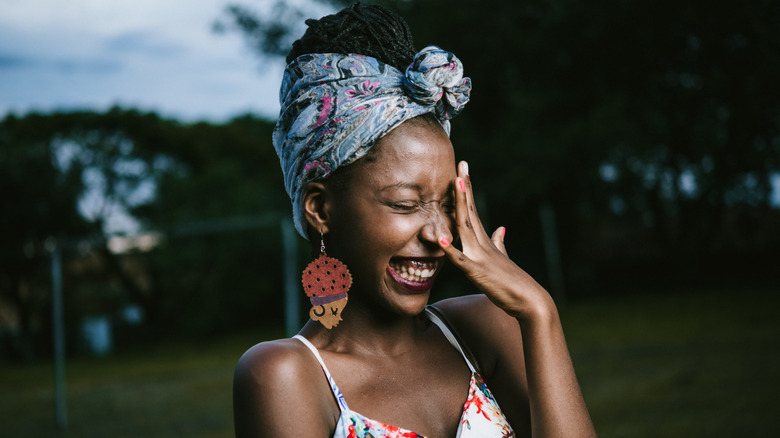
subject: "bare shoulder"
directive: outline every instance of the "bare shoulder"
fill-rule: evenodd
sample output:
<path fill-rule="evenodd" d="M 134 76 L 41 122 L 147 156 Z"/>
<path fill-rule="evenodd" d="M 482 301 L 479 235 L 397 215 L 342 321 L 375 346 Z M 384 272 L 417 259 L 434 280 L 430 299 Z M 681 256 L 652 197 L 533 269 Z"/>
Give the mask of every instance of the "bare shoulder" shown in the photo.
<path fill-rule="evenodd" d="M 292 339 L 281 339 L 257 344 L 246 351 L 237 363 L 235 377 L 246 383 L 255 383 L 261 385 L 273 385 L 276 381 L 288 379 L 294 374 L 305 369 L 313 357 L 311 352 L 299 341 Z"/>
<path fill-rule="evenodd" d="M 475 294 L 442 300 L 433 305 L 440 310 L 478 361 L 483 373 L 483 377 L 489 380 L 503 369 L 508 367 L 516 369 L 524 369 L 522 338 L 520 326 L 516 319 L 512 317 L 494 304 L 483 294 Z"/>
<path fill-rule="evenodd" d="M 233 394 L 235 429 L 237 437 L 272 437 L 301 436 L 302 428 L 306 429 L 305 436 L 328 436 L 326 432 L 334 426 L 334 407 L 338 411 L 323 372 L 311 351 L 299 341 L 292 339 L 283 339 L 258 344 L 246 351 L 238 362 L 234 373 Z M 306 426 L 300 423 L 300 418 L 307 418 Z"/>
<path fill-rule="evenodd" d="M 503 343 L 516 337 L 520 338 L 520 329 L 517 320 L 509 315 L 490 301 L 484 294 L 475 294 L 442 300 L 434 304 L 447 318 L 464 337 L 475 336 L 481 337 L 483 342 L 494 340 Z"/>
<path fill-rule="evenodd" d="M 466 345 L 473 353 L 482 371 L 482 376 L 515 430 L 518 436 L 530 436 L 530 412 L 528 394 L 528 386 L 521 329 L 518 321 L 491 302 L 484 294 L 458 297 L 437 302 L 434 306 L 442 312 Z"/>

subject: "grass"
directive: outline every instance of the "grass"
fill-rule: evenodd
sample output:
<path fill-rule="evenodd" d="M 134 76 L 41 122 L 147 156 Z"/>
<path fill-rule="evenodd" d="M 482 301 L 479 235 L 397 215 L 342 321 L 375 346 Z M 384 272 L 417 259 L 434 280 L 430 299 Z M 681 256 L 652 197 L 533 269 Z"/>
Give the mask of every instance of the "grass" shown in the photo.
<path fill-rule="evenodd" d="M 780 404 L 776 401 L 780 383 L 780 320 L 776 314 L 780 307 L 779 291 L 735 291 L 731 290 L 670 295 L 646 296 L 582 304 L 565 309 L 563 317 L 572 355 L 592 417 L 601 437 L 780 437 L 780 422 L 776 414 Z"/>
<path fill-rule="evenodd" d="M 724 290 L 623 297 L 572 303 L 561 312 L 571 352 L 592 417 L 601 437 L 780 437 L 776 392 L 780 389 L 780 319 L 776 315 L 780 302 L 777 291 L 744 291 Z M 58 433 L 53 415 L 52 374 L 51 364 L 19 366 L 3 365 L 0 369 L 0 421 L 4 436 L 25 438 L 55 436 L 80 437 L 232 437 L 231 389 L 232 369 L 240 353 L 261 339 L 278 337 L 279 333 L 249 333 L 193 344 L 162 345 L 121 352 L 104 359 L 86 358 L 70 359 L 67 366 L 68 433 Z"/>
<path fill-rule="evenodd" d="M 211 340 L 197 344 L 167 344 L 121 352 L 106 358 L 76 358 L 67 362 L 67 399 L 68 421 L 67 433 L 59 432 L 54 418 L 53 399 L 53 373 L 51 364 L 28 366 L 5 366 L 0 376 L 0 421 L 4 436 L 20 438 L 58 436 L 91 438 L 96 437 L 233 437 L 231 387 L 233 367 L 243 351 L 261 339 L 280 337 L 281 333 L 235 335 L 221 340 Z"/>

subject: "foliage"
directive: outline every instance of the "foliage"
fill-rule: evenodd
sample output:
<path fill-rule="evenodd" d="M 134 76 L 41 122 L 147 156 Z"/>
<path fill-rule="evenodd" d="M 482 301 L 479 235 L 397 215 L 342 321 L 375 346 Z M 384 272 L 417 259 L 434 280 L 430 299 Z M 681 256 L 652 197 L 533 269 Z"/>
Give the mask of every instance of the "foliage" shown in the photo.
<path fill-rule="evenodd" d="M 771 179 L 780 180 L 780 95 L 771 92 L 780 73 L 780 6 L 772 1 L 703 3 L 578 1 L 574 0 L 513 2 L 448 0 L 386 1 L 409 21 L 419 47 L 436 43 L 460 56 L 475 86 L 472 101 L 454 123 L 453 138 L 459 158 L 469 161 L 482 216 L 488 227 L 507 226 L 509 252 L 529 272 L 546 284 L 540 221 L 537 213 L 544 204 L 555 208 L 568 291 L 578 294 L 616 290 L 616 285 L 693 282 L 778 282 L 775 257 L 780 246 L 780 209 L 770 203 Z M 65 282 L 69 322 L 99 312 L 117 316 L 128 303 L 143 307 L 150 334 L 187 334 L 195 336 L 257 324 L 259 312 L 272 324 L 281 312 L 281 249 L 277 218 L 290 212 L 277 160 L 270 143 L 272 123 L 247 115 L 222 124 L 187 124 L 128 109 L 116 108 L 100 113 L 89 111 L 8 116 L 0 122 L 0 237 L 0 305 L 13 308 L 19 317 L 18 333 L 0 335 L 28 358 L 48 331 L 49 249 L 55 240 L 65 248 L 68 273 Z M 242 33 L 259 58 L 281 56 L 302 30 L 301 17 L 313 15 L 304 3 L 278 0 L 266 16 L 245 5 L 230 5 L 216 27 Z M 151 251 L 112 252 L 108 238 L 124 230 L 161 238 Z M 450 281 L 439 286 L 444 296 L 463 294 L 462 282 Z M 317 9 L 339 8 L 349 2 L 320 0 L 313 3 Z"/>
<path fill-rule="evenodd" d="M 154 270 L 152 274 L 159 297 L 149 309 L 162 314 L 155 319 L 171 331 L 194 334 L 228 330 L 257 322 L 262 307 L 281 309 L 282 286 L 280 277 L 282 248 L 278 222 L 289 210 L 289 201 L 283 189 L 278 161 L 270 143 L 272 124 L 246 115 L 221 126 L 199 123 L 182 130 L 181 135 L 166 145 L 168 153 L 176 159 L 175 171 L 163 174 L 155 202 L 134 211 L 150 228 L 164 230 L 169 237 L 164 243 L 149 255 Z"/>
<path fill-rule="evenodd" d="M 124 306 L 140 305 L 147 321 L 146 330 L 151 335 L 190 333 L 200 335 L 256 323 L 259 308 L 281 306 L 280 252 L 279 218 L 290 209 L 281 182 L 281 174 L 270 141 L 271 123 L 246 115 L 220 125 L 206 123 L 184 124 L 149 113 L 114 108 L 104 113 L 78 112 L 9 116 L 0 123 L 2 193 L 10 208 L 3 208 L 1 220 L 4 242 L 0 272 L 0 298 L 19 316 L 18 333 L 0 333 L 16 345 L 12 349 L 30 358 L 48 339 L 49 255 L 44 246 L 57 242 L 65 251 L 66 318 L 71 324 L 71 342 L 75 341 L 79 320 L 95 314 L 109 314 L 121 327 Z M 151 251 L 127 250 L 117 252 L 109 244 L 121 229 L 134 234 L 155 233 L 149 236 L 160 240 Z"/>
<path fill-rule="evenodd" d="M 27 358 L 34 356 L 34 328 L 42 323 L 38 318 L 48 307 L 47 261 L 54 238 L 75 233 L 80 234 L 89 230 L 89 226 L 76 209 L 78 195 L 82 190 L 81 169 L 77 166 L 62 170 L 57 164 L 57 158 L 49 146 L 49 139 L 45 133 L 53 123 L 47 118 L 34 114 L 22 119 L 9 115 L 0 126 L 0 198 L 2 202 L 0 218 L 0 301 L 17 309 L 18 327 L 15 340 L 17 354 Z"/>
<path fill-rule="evenodd" d="M 533 268 L 539 249 L 539 227 L 535 212 L 543 201 L 551 203 L 557 213 L 560 240 L 572 289 L 602 288 L 610 281 L 599 273 L 617 264 L 668 261 L 664 269 L 679 267 L 701 280 L 712 257 L 733 259 L 735 254 L 756 253 L 780 246 L 778 209 L 770 204 L 771 178 L 780 178 L 780 96 L 770 92 L 780 74 L 780 5 L 769 0 L 750 2 L 620 2 L 567 0 L 510 2 L 487 0 L 476 5 L 466 0 L 384 1 L 409 21 L 418 47 L 436 43 L 458 55 L 475 84 L 471 102 L 453 124 L 453 140 L 460 158 L 468 160 L 490 226 L 506 225 L 520 231 L 507 241 L 514 253 Z M 261 58 L 283 52 L 278 42 L 295 38 L 279 38 L 284 21 L 276 21 L 272 30 L 247 6 L 227 10 Z M 272 51 L 258 43 L 266 32 L 274 43 Z M 286 7 L 305 15 L 297 2 Z M 286 23 L 286 32 L 298 31 L 294 23 Z M 331 1 L 335 9 L 348 2 Z"/>

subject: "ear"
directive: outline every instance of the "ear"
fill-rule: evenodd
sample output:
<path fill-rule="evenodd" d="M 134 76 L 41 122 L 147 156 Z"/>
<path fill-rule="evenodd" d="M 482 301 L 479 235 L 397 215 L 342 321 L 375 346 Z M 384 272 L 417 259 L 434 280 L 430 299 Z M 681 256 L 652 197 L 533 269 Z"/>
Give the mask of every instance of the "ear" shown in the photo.
<path fill-rule="evenodd" d="M 303 191 L 301 202 L 302 202 L 302 210 L 304 218 L 308 225 L 310 233 L 318 234 L 321 233 L 325 234 L 329 231 L 329 227 L 331 204 L 326 186 L 320 181 L 308 182 Z"/>

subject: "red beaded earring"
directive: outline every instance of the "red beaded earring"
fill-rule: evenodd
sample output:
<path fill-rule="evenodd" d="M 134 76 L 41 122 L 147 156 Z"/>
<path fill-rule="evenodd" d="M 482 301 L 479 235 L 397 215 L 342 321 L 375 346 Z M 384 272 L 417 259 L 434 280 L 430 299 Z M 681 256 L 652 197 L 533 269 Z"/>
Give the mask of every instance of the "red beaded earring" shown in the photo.
<path fill-rule="evenodd" d="M 328 257 L 325 251 L 324 237 L 321 232 L 321 239 L 320 256 L 309 264 L 303 271 L 302 280 L 304 290 L 312 304 L 309 315 L 312 320 L 318 321 L 328 329 L 335 327 L 341 320 L 341 314 L 348 300 L 347 294 L 352 282 L 352 277 L 347 267 L 340 261 L 334 258 Z"/>

